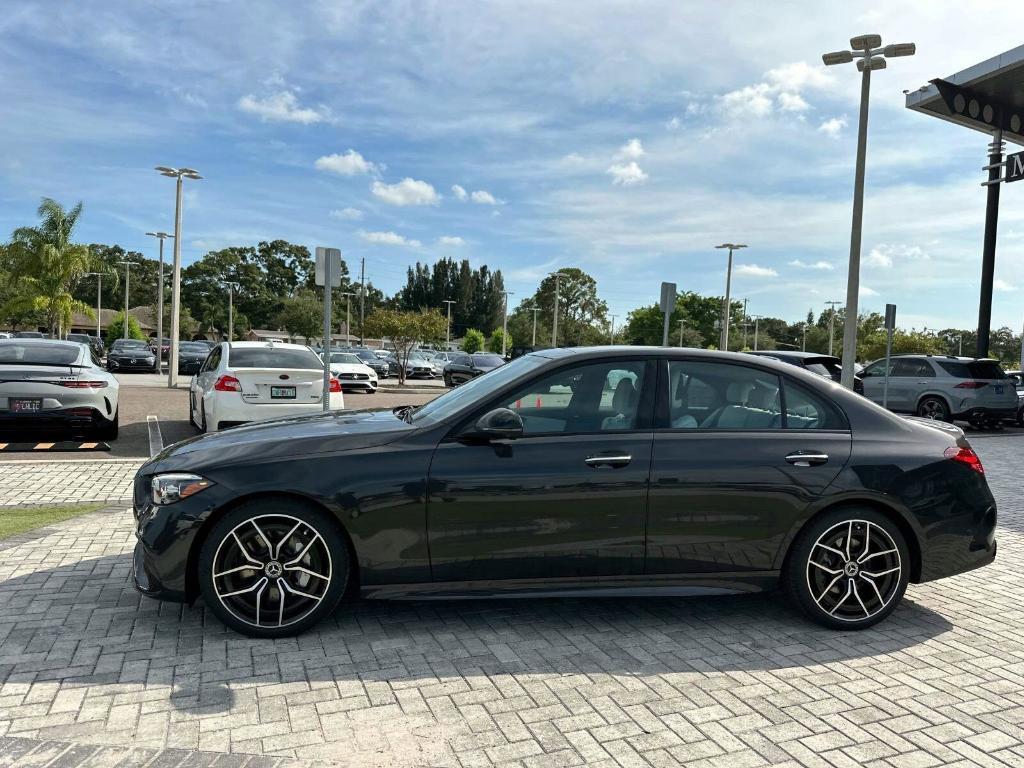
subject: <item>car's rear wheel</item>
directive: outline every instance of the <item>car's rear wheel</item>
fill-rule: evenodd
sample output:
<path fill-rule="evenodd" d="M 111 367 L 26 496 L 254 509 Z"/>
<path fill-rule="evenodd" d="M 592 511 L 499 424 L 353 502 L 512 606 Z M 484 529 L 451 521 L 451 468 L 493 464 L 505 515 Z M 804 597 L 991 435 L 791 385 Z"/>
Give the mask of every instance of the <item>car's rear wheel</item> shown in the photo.
<path fill-rule="evenodd" d="M 298 501 L 271 499 L 258 499 L 246 503 L 227 514 L 214 526 L 202 546 L 198 565 L 200 588 L 205 602 L 223 623 L 241 633 L 255 637 L 279 637 L 299 634 L 315 624 L 334 610 L 345 591 L 350 567 L 347 548 L 337 523 L 321 510 Z"/>
<path fill-rule="evenodd" d="M 950 413 L 949 408 L 944 400 L 940 397 L 928 396 L 919 401 L 917 415 L 926 418 L 948 422 L 950 419 Z"/>
<path fill-rule="evenodd" d="M 784 589 L 791 600 L 813 621 L 834 629 L 858 630 L 873 626 L 891 613 L 902 598 L 909 579 L 910 557 L 905 540 L 899 529 L 886 517 L 870 509 L 849 508 L 825 514 L 808 524 L 793 543 L 783 574 Z"/>
<path fill-rule="evenodd" d="M 1017 413 L 1016 420 L 1017 425 L 1024 428 L 1024 408 L 1020 408 Z"/>
<path fill-rule="evenodd" d="M 199 428 L 202 433 L 208 433 L 208 428 L 205 410 L 205 405 L 203 401 L 200 401 L 200 423 Z"/>
<path fill-rule="evenodd" d="M 117 439 L 119 432 L 119 411 L 116 411 L 112 420 L 103 425 L 97 429 L 97 436 L 102 440 L 107 441 Z"/>

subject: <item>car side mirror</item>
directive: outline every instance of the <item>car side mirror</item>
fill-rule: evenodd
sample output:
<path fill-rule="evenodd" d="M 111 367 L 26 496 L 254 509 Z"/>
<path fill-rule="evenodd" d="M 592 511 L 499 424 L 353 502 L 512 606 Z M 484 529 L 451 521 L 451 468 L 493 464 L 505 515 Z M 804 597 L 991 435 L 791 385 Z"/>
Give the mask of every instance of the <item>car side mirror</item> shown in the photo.
<path fill-rule="evenodd" d="M 486 413 L 478 419 L 473 432 L 478 436 L 491 439 L 514 439 L 520 437 L 524 434 L 524 427 L 522 419 L 519 414 L 509 408 L 497 408 Z"/>

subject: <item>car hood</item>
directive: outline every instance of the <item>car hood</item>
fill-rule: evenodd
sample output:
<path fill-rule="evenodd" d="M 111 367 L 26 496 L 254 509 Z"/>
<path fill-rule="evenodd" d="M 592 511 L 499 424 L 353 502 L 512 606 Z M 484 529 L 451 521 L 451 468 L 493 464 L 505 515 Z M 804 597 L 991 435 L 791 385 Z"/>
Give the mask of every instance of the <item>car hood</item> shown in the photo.
<path fill-rule="evenodd" d="M 201 471 L 207 468 L 306 455 L 363 449 L 384 445 L 414 430 L 413 426 L 399 418 L 389 409 L 365 409 L 276 419 L 193 437 L 165 448 L 140 469 L 140 473 L 175 471 Z"/>
<path fill-rule="evenodd" d="M 135 357 L 135 358 L 147 356 L 151 356 L 154 354 L 152 350 L 148 349 L 139 349 L 135 350 L 113 350 L 108 353 L 110 356 L 117 357 Z"/>

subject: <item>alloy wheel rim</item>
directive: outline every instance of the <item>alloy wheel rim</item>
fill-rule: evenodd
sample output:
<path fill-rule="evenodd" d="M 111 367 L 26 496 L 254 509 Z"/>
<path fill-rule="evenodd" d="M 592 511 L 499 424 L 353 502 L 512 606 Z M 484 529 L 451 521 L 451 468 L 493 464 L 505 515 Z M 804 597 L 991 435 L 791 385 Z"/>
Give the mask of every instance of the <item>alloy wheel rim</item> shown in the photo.
<path fill-rule="evenodd" d="M 853 519 L 833 525 L 814 542 L 806 568 L 806 578 L 811 598 L 820 609 L 833 619 L 849 622 L 863 621 L 878 614 L 890 604 L 898 591 L 902 574 L 902 564 L 898 548 L 890 535 L 880 526 L 867 520 Z"/>
<path fill-rule="evenodd" d="M 215 593 L 219 602 L 232 616 L 251 626 L 265 628 L 286 627 L 304 619 L 320 605 L 329 589 L 333 574 L 331 557 L 326 541 L 316 528 L 305 521 L 286 514 L 267 514 L 249 518 L 233 528 L 221 541 L 214 556 L 211 573 Z"/>
<path fill-rule="evenodd" d="M 937 401 L 931 400 L 927 400 L 920 406 L 924 416 L 931 419 L 937 419 L 941 417 L 943 411 L 942 407 Z"/>

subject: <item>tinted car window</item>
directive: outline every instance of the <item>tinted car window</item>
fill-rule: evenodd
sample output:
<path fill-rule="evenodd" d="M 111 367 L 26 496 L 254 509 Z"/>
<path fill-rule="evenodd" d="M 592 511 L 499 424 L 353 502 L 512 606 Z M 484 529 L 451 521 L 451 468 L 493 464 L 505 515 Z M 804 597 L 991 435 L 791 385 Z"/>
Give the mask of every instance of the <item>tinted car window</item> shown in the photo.
<path fill-rule="evenodd" d="M 670 425 L 676 429 L 777 429 L 782 427 L 780 385 L 778 375 L 740 365 L 691 361 L 669 361 Z"/>
<path fill-rule="evenodd" d="M 784 385 L 785 403 L 785 425 L 787 429 L 847 429 L 848 425 L 845 417 L 835 405 L 820 395 L 793 381 L 787 379 Z"/>
<path fill-rule="evenodd" d="M 333 363 L 353 365 L 357 364 L 362 366 L 363 362 L 359 357 L 354 354 L 348 353 L 332 353 L 330 361 Z"/>
<path fill-rule="evenodd" d="M 484 376 L 475 377 L 468 382 L 446 393 L 413 411 L 409 418 L 412 423 L 424 422 L 431 423 L 444 419 L 455 414 L 496 390 L 514 381 L 547 362 L 544 358 L 524 356 Z"/>
<path fill-rule="evenodd" d="M 525 434 L 568 433 L 591 433 L 635 429 L 638 425 L 638 411 L 646 364 L 643 360 L 629 361 L 612 361 L 565 367 L 545 376 L 522 388 L 503 400 L 499 405 L 517 411 L 523 420 Z"/>
<path fill-rule="evenodd" d="M 894 361 L 894 367 L 891 375 L 895 377 L 935 377 L 934 371 L 928 362 L 924 360 L 912 359 L 898 359 Z"/>
<path fill-rule="evenodd" d="M 862 375 L 865 376 L 876 376 L 880 377 L 885 375 L 886 371 L 886 360 L 879 360 L 866 367 Z M 895 361 L 890 361 L 890 372 L 893 365 Z"/>
<path fill-rule="evenodd" d="M 120 350 L 131 351 L 149 350 L 148 344 L 144 341 L 131 339 L 117 339 L 112 345 L 111 350 L 116 351 Z"/>
<path fill-rule="evenodd" d="M 7 364 L 69 365 L 77 363 L 81 355 L 82 349 L 79 344 L 24 344 L 5 342 L 0 344 L 0 365 Z"/>
<path fill-rule="evenodd" d="M 228 365 L 233 368 L 278 368 L 323 369 L 323 363 L 316 354 L 309 350 L 303 349 L 257 348 L 230 348 L 228 355 Z"/>
<path fill-rule="evenodd" d="M 470 357 L 467 355 L 461 355 L 457 357 L 452 361 L 452 365 L 463 366 L 470 366 Z"/>
<path fill-rule="evenodd" d="M 504 359 L 496 354 L 473 354 L 473 362 L 478 365 L 489 366 L 498 366 L 504 364 Z"/>

